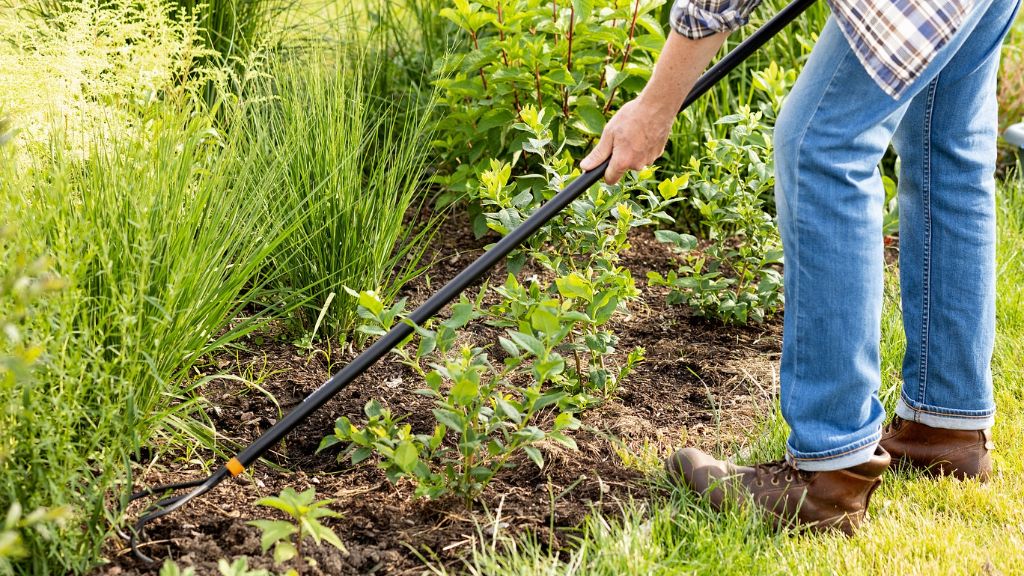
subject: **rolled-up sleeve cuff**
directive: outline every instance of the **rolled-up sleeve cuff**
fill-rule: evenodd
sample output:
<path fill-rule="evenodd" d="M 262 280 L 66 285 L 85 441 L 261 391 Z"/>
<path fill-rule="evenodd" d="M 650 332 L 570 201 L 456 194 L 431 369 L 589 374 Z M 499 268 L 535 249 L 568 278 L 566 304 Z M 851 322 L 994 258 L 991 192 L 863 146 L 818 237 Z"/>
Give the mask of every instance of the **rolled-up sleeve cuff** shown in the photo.
<path fill-rule="evenodd" d="M 673 30 L 689 39 L 698 39 L 710 36 L 716 33 L 734 30 L 746 24 L 750 14 L 762 0 L 675 0 L 670 13 L 670 24 Z"/>

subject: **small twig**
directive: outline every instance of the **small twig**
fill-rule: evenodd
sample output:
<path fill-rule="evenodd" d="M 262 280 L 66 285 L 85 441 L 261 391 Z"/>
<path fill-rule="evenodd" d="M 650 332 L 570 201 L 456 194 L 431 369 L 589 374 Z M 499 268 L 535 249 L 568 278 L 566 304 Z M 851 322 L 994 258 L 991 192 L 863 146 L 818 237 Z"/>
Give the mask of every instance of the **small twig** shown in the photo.
<path fill-rule="evenodd" d="M 163 544 L 174 543 L 184 540 L 184 538 L 167 538 L 169 539 L 147 541 L 138 543 L 137 548 L 149 547 Z M 115 556 L 123 556 L 132 552 L 132 548 L 130 546 L 119 549 L 115 554 Z"/>
<path fill-rule="evenodd" d="M 580 384 L 582 385 L 582 365 L 578 350 L 576 348 L 576 341 L 575 334 L 570 334 L 569 338 L 570 342 L 573 346 L 573 352 L 577 375 L 580 380 Z"/>
<path fill-rule="evenodd" d="M 557 0 L 554 0 L 552 6 L 552 23 L 557 25 L 557 18 L 558 4 Z M 555 42 L 559 41 L 559 36 L 556 27 L 555 30 Z"/>
<path fill-rule="evenodd" d="M 485 76 L 483 66 L 479 70 L 479 74 L 482 81 L 483 87 L 485 91 L 488 90 L 488 84 Z M 471 30 L 470 33 L 474 46 L 477 51 L 480 51 L 477 36 L 475 32 Z"/>
<path fill-rule="evenodd" d="M 610 61 L 613 53 L 613 45 L 610 41 L 607 45 L 607 51 L 604 63 L 606 67 Z M 598 90 L 603 90 L 605 85 L 606 75 L 605 67 L 602 67 L 601 75 L 598 86 Z M 611 28 L 615 28 L 617 25 L 617 20 L 613 20 L 611 24 Z"/>
<path fill-rule="evenodd" d="M 568 43 L 567 64 L 567 68 L 571 78 L 572 66 L 572 58 L 575 16 L 575 9 L 574 5 L 570 5 L 570 14 L 569 27 L 567 33 Z M 569 87 L 565 86 L 563 89 L 563 103 L 562 108 L 564 117 L 568 119 L 569 115 L 568 103 L 569 95 Z"/>
<path fill-rule="evenodd" d="M 538 110 L 543 110 L 543 104 L 541 86 L 541 79 L 539 71 L 539 65 L 535 63 L 535 79 L 536 93 L 538 105 Z"/>
<path fill-rule="evenodd" d="M 568 38 L 567 68 L 570 73 L 572 70 L 573 40 L 575 21 L 575 9 L 574 5 L 570 5 L 570 17 L 568 31 L 567 30 Z"/>
<path fill-rule="evenodd" d="M 500 0 L 496 6 L 497 18 L 498 22 L 499 40 L 504 44 L 505 39 L 502 3 Z M 514 102 L 514 106 L 518 115 L 521 111 L 521 104 L 519 98 L 518 91 L 514 80 L 512 80 L 512 87 Z M 502 46 L 501 53 L 503 62 L 506 68 L 510 68 L 508 57 L 504 46 Z"/>
<path fill-rule="evenodd" d="M 620 72 L 623 71 L 628 62 L 631 53 L 632 45 L 635 35 L 636 25 L 638 17 L 640 4 L 640 0 L 636 0 L 626 46 L 624 52 L 623 60 L 620 66 Z"/>
<path fill-rule="evenodd" d="M 638 17 L 640 4 L 640 0 L 636 0 L 628 37 L 622 61 L 619 68 L 620 73 L 623 72 L 629 60 L 636 28 L 636 24 Z M 618 85 L 611 90 L 611 91 L 603 111 L 607 114 L 610 110 Z"/>

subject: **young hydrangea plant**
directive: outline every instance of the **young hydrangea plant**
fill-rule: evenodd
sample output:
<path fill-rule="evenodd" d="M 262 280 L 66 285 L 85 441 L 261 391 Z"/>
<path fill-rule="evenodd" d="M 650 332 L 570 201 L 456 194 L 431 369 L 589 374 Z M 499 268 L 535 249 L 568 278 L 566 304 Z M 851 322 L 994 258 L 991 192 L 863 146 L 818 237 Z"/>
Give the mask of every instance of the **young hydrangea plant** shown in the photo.
<path fill-rule="evenodd" d="M 774 220 L 768 210 L 769 196 L 774 184 L 771 149 L 771 129 L 761 122 L 762 114 L 742 107 L 739 113 L 722 118 L 717 122 L 734 126 L 728 139 L 707 139 L 705 157 L 699 160 L 694 158 L 679 177 L 681 186 L 689 189 L 687 203 L 699 214 L 701 231 L 707 241 L 700 244 L 695 236 L 662 229 L 655 233 L 659 240 L 670 244 L 682 255 L 683 265 L 664 276 L 656 272 L 647 273 L 651 284 L 671 287 L 668 303 L 690 305 L 700 314 L 719 318 L 730 323 L 761 322 L 783 305 L 782 276 L 778 268 L 782 261 L 782 246 Z"/>
<path fill-rule="evenodd" d="M 345 548 L 338 536 L 330 529 L 320 522 L 320 518 L 333 518 L 341 515 L 326 507 L 333 501 L 329 499 L 316 500 L 315 488 L 311 488 L 300 493 L 288 486 L 277 496 L 263 498 L 257 501 L 257 505 L 273 508 L 283 512 L 290 517 L 290 521 L 280 520 L 254 520 L 247 523 L 260 529 L 262 533 L 261 546 L 263 553 L 274 547 L 273 555 L 275 563 L 282 563 L 302 556 L 301 552 L 304 541 L 311 537 L 318 547 L 325 542 L 344 552 Z"/>
<path fill-rule="evenodd" d="M 592 270 L 570 273 L 557 279 L 545 289 L 537 279 L 523 284 L 510 274 L 504 285 L 494 288 L 502 298 L 485 312 L 488 324 L 508 329 L 507 337 L 500 337 L 498 342 L 507 355 L 506 362 L 518 363 L 525 358 L 531 359 L 530 370 L 535 381 L 546 382 L 568 394 L 561 404 L 576 410 L 588 408 L 603 401 L 613 395 L 618 385 L 643 357 L 643 348 L 637 348 L 630 352 L 622 365 L 615 365 L 610 359 L 615 352 L 618 339 L 614 332 L 607 328 L 607 324 L 620 309 L 622 302 L 634 289 L 631 278 L 611 272 L 599 273 Z"/>
<path fill-rule="evenodd" d="M 560 391 L 545 393 L 541 385 L 548 375 L 559 372 L 563 363 L 552 350 L 531 334 L 510 331 L 509 337 L 530 348 L 538 366 L 546 366 L 539 380 L 524 386 L 512 384 L 511 376 L 522 366 L 528 353 L 524 351 L 520 357 L 496 365 L 484 349 L 465 346 L 454 349 L 454 332 L 476 316 L 475 304 L 463 297 L 447 320 L 417 327 L 414 336 L 394 352 L 408 365 L 422 374 L 427 387 L 416 392 L 434 400 L 433 416 L 437 422 L 429 434 L 417 434 L 376 400 L 370 400 L 364 408 L 366 423 L 362 428 L 345 416 L 338 420 L 333 434 L 322 440 L 321 449 L 344 443 L 348 446 L 338 457 L 357 464 L 374 455 L 393 483 L 405 477 L 416 484 L 416 495 L 437 498 L 450 493 L 464 498 L 468 504 L 520 450 L 540 467 L 544 458 L 535 445 L 548 439 L 574 449 L 576 443 L 564 433 L 580 425 L 571 413 L 557 410 L 556 405 L 567 395 Z M 360 314 L 372 320 L 367 332 L 376 333 L 388 330 L 401 315 L 402 305 L 385 308 L 372 293 L 358 293 L 359 301 L 369 303 L 370 307 L 361 306 Z M 549 426 L 541 427 L 542 415 L 556 412 Z M 422 365 L 428 358 L 436 360 L 426 368 Z"/>
<path fill-rule="evenodd" d="M 566 371 L 554 380 L 555 385 L 569 392 L 577 408 L 584 408 L 608 397 L 643 355 L 643 349 L 632 350 L 620 366 L 610 365 L 609 358 L 616 352 L 617 336 L 606 326 L 615 314 L 626 312 L 628 303 L 640 296 L 629 270 L 620 264 L 620 254 L 629 247 L 631 229 L 672 220 L 667 209 L 682 200 L 672 180 L 658 183 L 653 168 L 627 174 L 621 184 L 594 186 L 543 227 L 508 259 L 509 270 L 516 274 L 529 260 L 556 275 L 553 282 L 543 285 L 534 280 L 522 285 L 513 277 L 496 290 L 501 297 L 499 303 L 487 309 L 488 321 L 496 326 L 509 327 L 542 324 L 550 325 L 549 335 L 558 333 L 555 324 L 568 328 L 556 350 L 572 357 Z M 545 173 L 512 178 L 512 165 L 492 159 L 490 168 L 482 172 L 474 192 L 487 227 L 503 235 L 515 228 L 542 204 L 580 174 L 571 156 L 561 150 L 551 150 L 552 134 L 545 111 L 524 107 L 514 128 L 525 134 L 523 151 L 539 159 Z"/>

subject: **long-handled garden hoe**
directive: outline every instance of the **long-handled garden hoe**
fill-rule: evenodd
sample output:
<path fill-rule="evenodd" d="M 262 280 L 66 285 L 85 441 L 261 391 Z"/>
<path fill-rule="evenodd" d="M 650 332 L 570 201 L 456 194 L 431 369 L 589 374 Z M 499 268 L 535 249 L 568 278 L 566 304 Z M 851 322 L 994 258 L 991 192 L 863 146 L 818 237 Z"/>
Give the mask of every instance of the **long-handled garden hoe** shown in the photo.
<path fill-rule="evenodd" d="M 191 500 L 211 490 L 229 476 L 237 476 L 300 423 L 415 331 L 411 324 L 403 322 L 394 327 L 308 396 L 299 405 L 247 447 L 221 466 L 207 478 L 144 489 L 132 495 L 130 501 L 186 490 L 183 494 L 164 497 L 151 505 L 131 529 L 130 542 L 134 555 L 145 562 L 154 561 L 138 550 L 138 540 L 148 523 L 181 507 Z M 505 258 L 513 250 L 604 176 L 610 160 L 606 160 L 596 168 L 583 174 L 543 205 L 525 221 L 467 267 L 409 315 L 407 319 L 416 325 L 423 324 Z M 794 0 L 700 77 L 682 105 L 681 112 L 815 2 L 815 0 Z"/>

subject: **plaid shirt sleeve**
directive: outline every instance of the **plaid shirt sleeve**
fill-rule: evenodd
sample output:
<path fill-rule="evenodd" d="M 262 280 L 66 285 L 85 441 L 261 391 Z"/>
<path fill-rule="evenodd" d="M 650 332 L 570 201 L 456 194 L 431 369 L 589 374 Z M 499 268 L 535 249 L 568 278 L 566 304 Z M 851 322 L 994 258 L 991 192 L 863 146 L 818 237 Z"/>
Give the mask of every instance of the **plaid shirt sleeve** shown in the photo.
<path fill-rule="evenodd" d="M 898 100 L 925 70 L 937 53 L 959 29 L 974 6 L 974 0 L 828 0 L 837 24 L 867 73 L 886 94 Z M 747 23 L 750 13 L 762 0 L 675 0 L 671 10 L 670 22 L 673 29 L 687 38 L 698 39 L 720 32 L 734 30 Z"/>
<path fill-rule="evenodd" d="M 756 6 L 760 4 L 761 0 L 675 0 L 671 10 L 670 23 L 673 30 L 690 39 L 697 39 L 707 37 L 719 32 L 735 30 L 747 23 L 750 14 Z"/>

